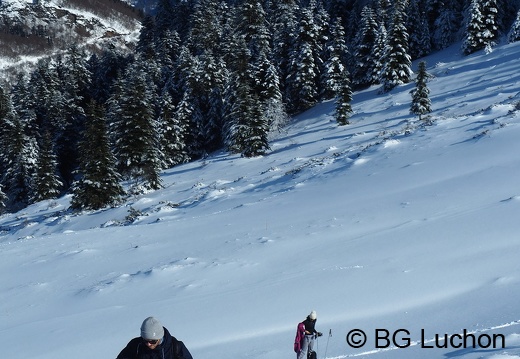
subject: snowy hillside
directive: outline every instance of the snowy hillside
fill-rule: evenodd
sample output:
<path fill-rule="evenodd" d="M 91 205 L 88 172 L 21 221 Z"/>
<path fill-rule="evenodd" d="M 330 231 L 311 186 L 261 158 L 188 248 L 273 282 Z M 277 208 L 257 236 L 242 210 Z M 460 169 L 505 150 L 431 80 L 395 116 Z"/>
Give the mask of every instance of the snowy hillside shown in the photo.
<path fill-rule="evenodd" d="M 128 4 L 121 1 L 83 0 L 40 0 L 35 2 L 28 0 L 0 0 L 0 69 L 8 71 L 12 69 L 19 71 L 25 67 L 29 66 L 43 56 L 51 56 L 60 51 L 64 51 L 73 44 L 81 43 L 90 50 L 94 50 L 102 44 L 110 42 L 119 47 L 123 48 L 133 41 L 140 27 L 140 14 Z"/>
<path fill-rule="evenodd" d="M 412 83 L 380 96 L 377 86 L 354 94 L 351 125 L 338 127 L 333 118 L 334 102 L 323 103 L 294 119 L 287 130 L 271 142 L 271 152 L 264 157 L 248 159 L 222 153 L 163 172 L 164 189 L 131 199 L 124 207 L 76 215 L 67 211 L 69 198 L 39 203 L 20 212 L 0 217 L 0 334 L 4 343 L 3 357 L 43 359 L 104 357 L 113 359 L 132 337 L 138 336 L 142 319 L 153 314 L 177 337 L 185 342 L 195 359 L 226 358 L 270 359 L 295 357 L 292 348 L 296 326 L 312 309 L 318 312 L 317 329 L 324 333 L 317 346 L 318 358 L 501 358 L 520 358 L 520 235 L 520 74 L 518 70 L 519 42 L 461 58 L 458 45 L 426 58 L 433 107 L 432 126 L 424 126 L 409 114 Z M 347 344 L 346 335 L 356 328 L 368 335 L 366 344 L 357 350 Z M 462 333 L 472 334 L 478 345 L 459 346 Z M 397 333 L 394 344 L 375 339 L 384 332 Z M 443 347 L 444 334 L 453 335 L 451 343 Z"/>

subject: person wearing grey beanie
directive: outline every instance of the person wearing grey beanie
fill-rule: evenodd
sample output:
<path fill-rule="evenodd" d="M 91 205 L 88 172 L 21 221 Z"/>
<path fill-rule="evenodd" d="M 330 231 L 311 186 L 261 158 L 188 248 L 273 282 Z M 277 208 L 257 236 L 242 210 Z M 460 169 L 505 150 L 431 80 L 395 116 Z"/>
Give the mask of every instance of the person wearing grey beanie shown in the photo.
<path fill-rule="evenodd" d="M 163 326 L 159 320 L 154 317 L 148 317 L 142 322 L 140 330 L 140 336 L 132 339 L 122 351 L 118 354 L 117 359 L 193 359 L 190 353 L 183 342 L 178 340 L 170 334 L 168 330 Z"/>

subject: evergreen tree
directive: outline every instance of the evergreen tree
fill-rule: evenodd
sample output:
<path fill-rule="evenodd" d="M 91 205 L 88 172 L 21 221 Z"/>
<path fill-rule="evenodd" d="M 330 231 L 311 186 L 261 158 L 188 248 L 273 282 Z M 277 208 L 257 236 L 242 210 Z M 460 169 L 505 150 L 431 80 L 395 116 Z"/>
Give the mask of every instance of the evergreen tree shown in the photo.
<path fill-rule="evenodd" d="M 5 194 L 2 189 L 2 185 L 0 183 L 0 214 L 4 213 L 4 212 L 6 208 L 6 204 L 8 199 L 6 195 Z"/>
<path fill-rule="evenodd" d="M 408 83 L 412 75 L 411 64 L 411 59 L 408 53 L 408 34 L 405 25 L 405 19 L 404 6 L 407 0 L 400 0 L 395 3 L 391 27 L 387 39 L 387 45 L 383 59 L 383 68 L 381 74 L 382 92 L 388 92 L 398 85 Z"/>
<path fill-rule="evenodd" d="M 9 162 L 9 159 L 6 155 L 8 152 L 11 140 L 10 136 L 11 134 L 10 129 L 13 128 L 15 122 L 15 118 L 17 115 L 14 110 L 11 98 L 8 93 L 5 92 L 4 88 L 0 85 L 0 173 L 4 174 L 7 170 Z"/>
<path fill-rule="evenodd" d="M 19 84 L 20 97 L 15 98 L 24 102 L 23 106 L 29 106 L 23 110 L 25 116 L 22 116 L 22 120 L 25 124 L 29 136 L 39 140 L 45 131 L 49 131 L 54 141 L 62 135 L 65 125 L 65 100 L 61 91 L 61 85 L 60 80 L 50 61 L 42 59 L 37 62 L 36 68 L 32 71 L 27 85 L 23 85 Z M 17 112 L 20 106 L 16 106 Z"/>
<path fill-rule="evenodd" d="M 32 201 L 36 202 L 48 199 L 58 198 L 63 184 L 57 174 L 57 159 L 53 149 L 53 145 L 50 133 L 46 131 L 41 141 L 40 150 L 38 156 L 34 181 L 34 192 Z"/>
<path fill-rule="evenodd" d="M 328 99 L 334 97 L 342 86 L 344 77 L 346 71 L 346 63 L 347 47 L 344 40 L 345 34 L 339 18 L 336 18 L 335 22 L 331 25 L 331 36 L 327 45 L 327 55 L 328 57 L 324 65 L 324 70 L 322 73 L 322 99 Z"/>
<path fill-rule="evenodd" d="M 508 43 L 510 43 L 515 42 L 520 40 L 520 9 L 517 13 L 517 16 L 515 21 L 511 27 L 511 28 L 508 35 Z"/>
<path fill-rule="evenodd" d="M 56 69 L 61 96 L 59 98 L 62 102 L 61 108 L 63 112 L 63 117 L 59 132 L 54 139 L 56 143 L 56 152 L 59 164 L 59 171 L 67 187 L 71 185 L 74 179 L 73 173 L 78 165 L 78 151 L 77 146 L 84 128 L 85 118 L 85 108 L 89 100 L 88 98 L 90 90 L 91 73 L 87 68 L 87 56 L 84 51 L 73 45 L 68 49 L 62 63 L 56 64 Z"/>
<path fill-rule="evenodd" d="M 181 48 L 174 71 L 167 84 L 167 88 L 172 98 L 172 102 L 178 110 L 182 109 L 181 113 L 176 113 L 175 118 L 177 118 L 181 127 L 184 145 L 182 151 L 185 152 L 188 160 L 201 157 L 204 151 L 203 145 L 201 125 L 203 121 L 200 111 L 198 93 L 199 95 L 199 72 L 201 68 L 198 57 L 193 56 L 187 46 L 181 46 Z"/>
<path fill-rule="evenodd" d="M 259 102 L 259 110 L 258 114 L 264 119 L 258 123 L 263 126 L 268 115 L 269 119 L 267 122 L 268 130 L 276 128 L 285 120 L 286 116 L 282 102 L 282 96 L 280 88 L 280 81 L 276 67 L 272 62 L 271 35 L 268 28 L 266 14 L 262 5 L 257 0 L 246 0 L 241 7 L 237 15 L 237 20 L 238 25 L 236 31 L 238 37 L 242 36 L 247 46 L 249 55 L 247 77 L 249 77 L 250 85 L 253 92 L 252 97 Z"/>
<path fill-rule="evenodd" d="M 165 35 L 174 31 L 175 27 L 175 5 L 173 0 L 158 0 L 157 5 L 155 9 L 155 21 L 154 38 L 165 38 Z"/>
<path fill-rule="evenodd" d="M 33 177 L 35 173 L 38 154 L 38 148 L 35 136 L 35 116 L 33 111 L 27 107 L 32 105 L 23 75 L 19 75 L 13 90 L 12 98 L 0 87 L 0 179 L 0 183 L 3 187 L 4 194 L 7 196 L 6 207 L 14 211 L 24 207 L 31 203 L 33 199 Z M 20 108 L 20 114 L 16 110 Z"/>
<path fill-rule="evenodd" d="M 439 14 L 435 19 L 433 27 L 434 27 L 432 34 L 431 42 L 434 49 L 442 49 L 446 48 L 453 43 L 461 22 L 461 18 L 460 9 L 458 9 L 458 0 L 446 0 L 446 7 L 442 8 Z"/>
<path fill-rule="evenodd" d="M 350 80 L 347 72 L 345 70 L 342 74 L 342 78 L 341 85 L 337 91 L 337 95 L 335 112 L 335 116 L 336 120 L 339 125 L 346 125 L 350 123 L 349 119 L 352 113 L 352 109 L 350 104 L 352 100 L 352 92 L 350 84 Z"/>
<path fill-rule="evenodd" d="M 161 166 L 160 159 L 164 157 L 159 153 L 159 144 L 158 127 L 155 116 L 156 92 L 152 78 L 155 65 L 139 57 L 125 72 L 120 85 L 111 99 L 110 118 L 114 121 L 115 153 L 118 171 L 125 178 L 143 182 L 144 189 L 157 189 L 161 187 L 160 174 Z"/>
<path fill-rule="evenodd" d="M 354 62 L 352 77 L 354 86 L 359 88 L 369 86 L 378 82 L 379 78 L 379 73 L 377 65 L 379 61 L 378 57 L 381 55 L 376 52 L 379 30 L 374 11 L 368 6 L 363 8 L 361 15 L 361 26 L 355 40 L 354 52 L 353 56 Z"/>
<path fill-rule="evenodd" d="M 26 78 L 24 73 L 18 73 L 14 84 L 11 90 L 13 110 L 14 110 L 21 121 L 25 124 L 27 128 L 31 129 L 35 127 L 36 119 L 34 100 L 35 95 L 30 92 Z M 36 128 L 30 131 L 31 134 L 37 134 Z"/>
<path fill-rule="evenodd" d="M 92 100 L 87 107 L 87 121 L 83 139 L 79 144 L 80 162 L 78 171 L 79 179 L 72 185 L 72 192 L 71 207 L 75 209 L 88 209 L 95 210 L 116 204 L 124 194 L 124 191 L 120 184 L 120 177 L 115 168 L 115 158 L 110 150 L 107 128 L 102 107 Z"/>
<path fill-rule="evenodd" d="M 35 173 L 35 165 L 38 155 L 36 141 L 25 134 L 23 123 L 19 118 L 15 116 L 7 128 L 2 129 L 3 134 L 10 139 L 2 154 L 3 162 L 6 166 L 6 170 L 2 175 L 2 184 L 9 199 L 8 207 L 15 211 L 32 203 L 33 193 L 33 184 L 32 180 Z"/>
<path fill-rule="evenodd" d="M 188 162 L 190 159 L 186 142 L 188 135 L 189 125 L 192 111 L 190 102 L 186 100 L 190 95 L 185 92 L 185 97 L 175 106 L 171 100 L 171 96 L 166 92 L 162 98 L 162 107 L 161 116 L 163 124 L 160 127 L 162 131 L 161 136 L 164 145 L 162 151 L 165 155 L 167 165 L 172 166 L 179 164 Z"/>
<path fill-rule="evenodd" d="M 198 57 L 200 58 L 196 87 L 197 91 L 197 100 L 196 107 L 201 116 L 194 118 L 197 122 L 196 127 L 200 129 L 200 141 L 202 152 L 211 152 L 222 147 L 223 143 L 222 136 L 222 129 L 224 108 L 223 99 L 225 90 L 223 89 L 227 83 L 229 74 L 224 62 L 220 59 L 215 58 L 212 53 L 205 53 Z"/>
<path fill-rule="evenodd" d="M 251 75 L 250 52 L 247 46 L 244 36 L 241 36 L 237 42 L 237 46 L 233 63 L 234 70 L 227 93 L 226 102 L 229 106 L 227 113 L 227 119 L 225 131 L 225 142 L 229 150 L 236 153 L 240 153 L 244 156 L 251 157 L 264 154 L 269 149 L 268 140 L 268 132 L 269 132 L 267 120 L 261 110 L 260 102 L 251 85 Z"/>
<path fill-rule="evenodd" d="M 87 68 L 91 76 L 88 98 L 94 99 L 97 103 L 102 104 L 106 103 L 111 94 L 113 84 L 118 77 L 126 68 L 129 64 L 131 59 L 120 50 L 113 45 L 110 44 L 104 48 L 98 57 L 95 53 L 90 57 Z"/>
<path fill-rule="evenodd" d="M 497 15 L 498 11 L 497 7 L 496 0 L 472 0 L 469 10 L 469 17 L 462 45 L 462 50 L 465 55 L 468 55 L 477 51 L 493 46 L 498 37 L 498 32 Z"/>
<path fill-rule="evenodd" d="M 289 55 L 297 36 L 298 21 L 297 20 L 297 14 L 299 7 L 295 0 L 281 0 L 272 2 L 272 7 L 269 12 L 269 20 L 271 31 L 273 35 L 273 59 L 272 63 L 276 66 L 280 81 L 280 90 L 282 94 L 284 103 L 288 104 L 289 100 L 287 97 L 288 92 L 287 80 L 289 76 L 290 68 L 290 64 Z"/>
<path fill-rule="evenodd" d="M 330 42 L 332 37 L 331 28 L 331 20 L 329 15 L 325 9 L 322 0 L 310 0 L 310 9 L 313 11 L 314 21 L 317 33 L 316 46 L 316 64 L 318 64 L 318 76 L 317 81 L 318 89 L 318 100 L 323 100 L 326 93 L 325 88 L 326 84 L 325 81 L 327 77 L 324 73 L 325 73 L 326 62 L 331 56 L 328 45 Z"/>
<path fill-rule="evenodd" d="M 187 39 L 189 48 L 195 56 L 205 52 L 208 53 L 219 54 L 222 49 L 222 40 L 224 36 L 224 21 L 225 15 L 228 11 L 227 7 L 222 4 L 217 0 L 198 0 L 193 4 L 193 8 L 190 20 L 190 31 Z"/>
<path fill-rule="evenodd" d="M 155 18 L 151 15 L 146 15 L 141 22 L 141 28 L 139 33 L 139 37 L 136 46 L 136 52 L 142 57 L 148 59 L 155 59 L 157 58 L 155 46 L 156 34 L 156 27 Z"/>
<path fill-rule="evenodd" d="M 307 7 L 302 10 L 297 36 L 291 51 L 289 61 L 289 70 L 287 88 L 287 96 L 290 112 L 300 112 L 308 109 L 316 104 L 318 100 L 318 82 L 320 75 L 321 58 L 319 56 L 322 50 L 317 40 L 320 29 L 315 26 L 312 9 Z"/>
<path fill-rule="evenodd" d="M 425 56 L 431 52 L 431 46 L 430 41 L 431 41 L 426 13 L 422 8 L 424 1 L 420 0 L 410 0 L 407 9 L 407 23 L 406 27 L 409 34 L 409 38 L 408 47 L 410 56 L 413 60 Z"/>
<path fill-rule="evenodd" d="M 432 110 L 431 105 L 431 101 L 429 97 L 430 91 L 427 85 L 427 82 L 430 77 L 426 70 L 426 64 L 423 60 L 419 64 L 417 76 L 415 89 L 410 92 L 412 96 L 412 101 L 410 109 L 411 113 L 419 116 L 419 121 L 423 118 L 420 116 L 430 113 Z"/>
<path fill-rule="evenodd" d="M 161 88 L 165 84 L 174 68 L 180 48 L 181 41 L 179 36 L 176 31 L 166 31 L 163 36 L 158 41 L 157 47 L 158 61 L 161 68 L 161 84 L 157 84 Z"/>

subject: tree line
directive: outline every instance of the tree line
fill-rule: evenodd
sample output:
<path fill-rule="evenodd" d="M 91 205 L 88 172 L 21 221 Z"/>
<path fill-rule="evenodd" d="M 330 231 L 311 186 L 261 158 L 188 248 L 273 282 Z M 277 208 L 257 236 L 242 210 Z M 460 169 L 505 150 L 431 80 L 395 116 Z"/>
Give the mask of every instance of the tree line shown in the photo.
<path fill-rule="evenodd" d="M 88 54 L 80 46 L 72 46 L 63 54 L 39 61 L 30 73 L 20 73 L 8 87 L 0 88 L 0 205 L 4 210 L 15 211 L 37 201 L 72 193 L 72 209 L 96 209 L 118 204 L 126 194 L 121 183 L 127 181 L 129 193 L 161 189 L 160 171 L 176 165 L 201 158 L 220 148 L 249 158 L 268 153 L 270 136 L 286 124 L 291 115 L 304 111 L 321 101 L 335 99 L 338 125 L 348 125 L 351 114 L 352 91 L 377 84 L 383 93 L 413 80 L 412 61 L 462 40 L 462 53 L 467 54 L 491 47 L 507 34 L 509 41 L 518 41 L 520 24 L 515 1 L 501 0 L 299 0 L 159 0 L 154 14 L 144 16 L 134 51 L 129 53 L 109 44 L 100 52 Z M 416 89 L 412 95 L 411 112 L 420 116 L 430 110 L 425 68 L 422 63 Z"/>

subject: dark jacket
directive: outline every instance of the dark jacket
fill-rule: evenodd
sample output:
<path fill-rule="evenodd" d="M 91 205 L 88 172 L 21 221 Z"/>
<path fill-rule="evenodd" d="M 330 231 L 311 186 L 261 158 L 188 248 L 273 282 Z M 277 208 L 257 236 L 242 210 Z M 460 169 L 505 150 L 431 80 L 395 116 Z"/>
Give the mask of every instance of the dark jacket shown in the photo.
<path fill-rule="evenodd" d="M 172 336 L 166 328 L 164 328 L 164 336 L 161 344 L 152 350 L 144 343 L 141 337 L 133 338 L 119 354 L 116 359 L 192 359 L 192 356 L 182 341 L 178 341 L 175 337 Z"/>
<path fill-rule="evenodd" d="M 303 322 L 303 323 L 305 326 L 306 335 L 308 335 L 317 334 L 318 333 L 315 327 L 316 320 L 312 320 L 308 317 Z"/>

